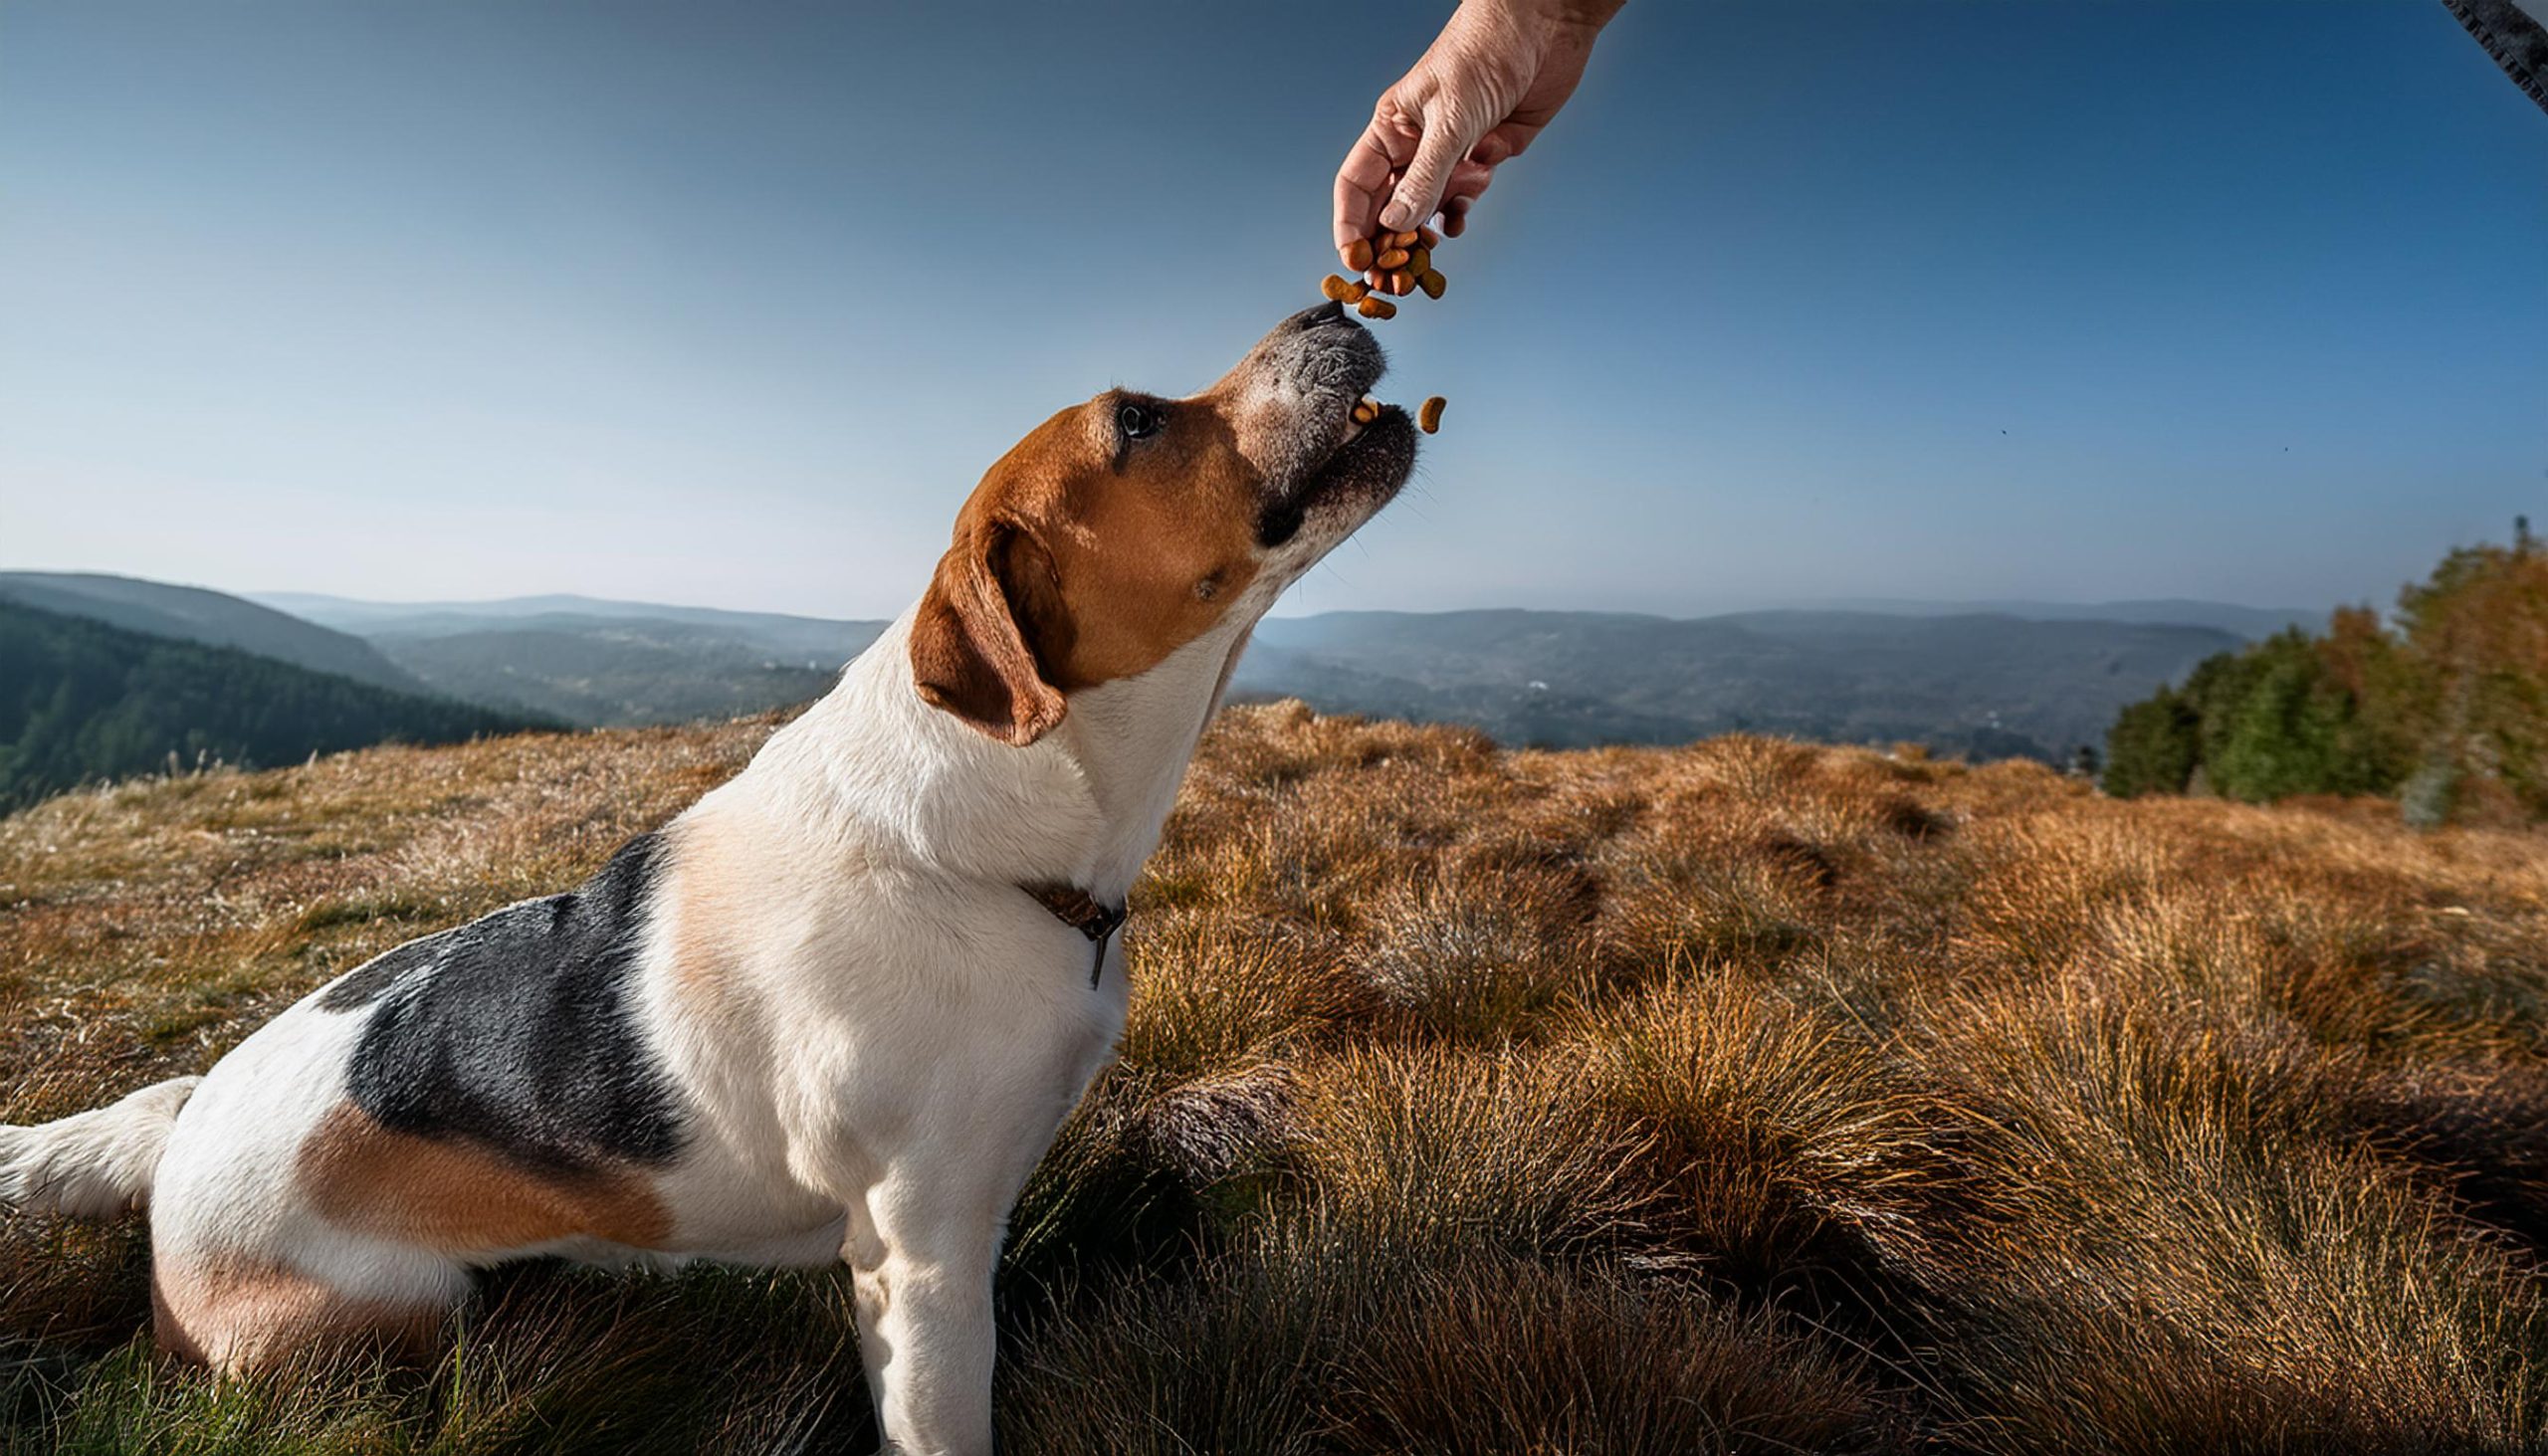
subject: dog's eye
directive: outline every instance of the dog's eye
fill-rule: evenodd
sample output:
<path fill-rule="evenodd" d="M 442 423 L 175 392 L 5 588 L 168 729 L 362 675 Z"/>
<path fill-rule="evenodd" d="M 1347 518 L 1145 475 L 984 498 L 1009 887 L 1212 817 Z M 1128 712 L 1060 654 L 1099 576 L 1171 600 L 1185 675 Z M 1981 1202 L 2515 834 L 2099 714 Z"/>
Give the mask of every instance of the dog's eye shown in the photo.
<path fill-rule="evenodd" d="M 1145 438 L 1155 433 L 1162 423 L 1160 412 L 1149 405 L 1127 402 L 1119 406 L 1117 420 L 1120 433 L 1128 440 Z"/>

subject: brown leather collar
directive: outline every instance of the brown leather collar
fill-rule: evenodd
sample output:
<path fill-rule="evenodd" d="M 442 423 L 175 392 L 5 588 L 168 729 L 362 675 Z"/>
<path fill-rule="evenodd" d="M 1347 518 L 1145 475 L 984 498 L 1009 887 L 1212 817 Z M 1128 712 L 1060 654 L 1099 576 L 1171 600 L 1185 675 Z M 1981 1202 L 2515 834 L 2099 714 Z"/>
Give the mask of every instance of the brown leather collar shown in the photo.
<path fill-rule="evenodd" d="M 1106 907 L 1084 890 L 1072 885 L 1050 882 L 1019 885 L 1019 889 L 1034 899 L 1056 918 L 1079 932 L 1096 946 L 1091 973 L 1091 987 L 1099 984 L 1109 940 L 1127 919 L 1128 907 Z"/>

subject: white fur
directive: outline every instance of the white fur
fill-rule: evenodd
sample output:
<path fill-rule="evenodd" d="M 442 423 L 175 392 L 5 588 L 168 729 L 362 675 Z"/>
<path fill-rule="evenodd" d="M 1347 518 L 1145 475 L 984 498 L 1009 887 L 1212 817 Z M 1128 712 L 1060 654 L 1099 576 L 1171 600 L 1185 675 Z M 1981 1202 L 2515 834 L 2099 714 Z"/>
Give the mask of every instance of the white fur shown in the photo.
<path fill-rule="evenodd" d="M 1231 658 L 1254 616 L 1239 614 L 1143 675 L 1076 694 L 1063 726 L 1023 750 L 995 742 L 922 703 L 907 684 L 907 619 L 853 665 L 837 692 L 775 737 L 746 771 L 706 797 L 674 826 L 717 826 L 723 844 L 750 843 L 768 874 L 766 957 L 748 961 L 747 1026 L 710 1028 L 678 1015 L 680 991 L 668 975 L 647 982 L 668 1063 L 694 1096 L 712 1089 L 716 1146 L 686 1158 L 664 1185 L 702 1251 L 773 1263 L 776 1251 L 827 1249 L 855 1271 L 862 1346 L 884 1427 L 903 1451 L 988 1451 L 992 1345 L 990 1285 L 1007 1213 L 1028 1173 L 1111 1051 L 1124 1019 L 1128 983 L 1117 948 L 1093 990 L 1090 943 L 1014 887 L 1038 881 L 1068 881 L 1119 904 L 1154 846 Z M 925 769 L 916 777 L 878 773 L 890 761 Z M 669 944 L 683 929 L 670 917 L 657 930 Z M 836 874 L 845 855 L 861 870 Z"/>

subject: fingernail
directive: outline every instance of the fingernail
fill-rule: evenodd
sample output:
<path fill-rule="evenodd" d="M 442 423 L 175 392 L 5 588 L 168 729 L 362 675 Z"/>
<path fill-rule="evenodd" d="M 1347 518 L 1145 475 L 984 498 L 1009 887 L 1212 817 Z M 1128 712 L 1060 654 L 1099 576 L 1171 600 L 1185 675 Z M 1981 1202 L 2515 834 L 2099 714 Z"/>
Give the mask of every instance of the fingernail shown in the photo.
<path fill-rule="evenodd" d="M 1405 231 L 1410 225 L 1411 208 L 1406 204 L 1394 201 L 1381 211 L 1380 221 L 1381 226 L 1390 231 Z"/>

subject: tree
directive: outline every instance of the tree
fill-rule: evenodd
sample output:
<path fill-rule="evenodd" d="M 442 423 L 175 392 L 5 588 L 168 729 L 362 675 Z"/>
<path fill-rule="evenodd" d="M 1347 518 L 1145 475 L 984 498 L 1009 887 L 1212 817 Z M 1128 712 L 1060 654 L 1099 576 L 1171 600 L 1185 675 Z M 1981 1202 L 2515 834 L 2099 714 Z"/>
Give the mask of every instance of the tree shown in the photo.
<path fill-rule="evenodd" d="M 2192 699 L 2165 686 L 2150 699 L 2123 708 L 2108 736 L 2102 787 L 2111 795 L 2128 798 L 2151 793 L 2184 793 L 2199 759 L 2202 719 Z"/>

